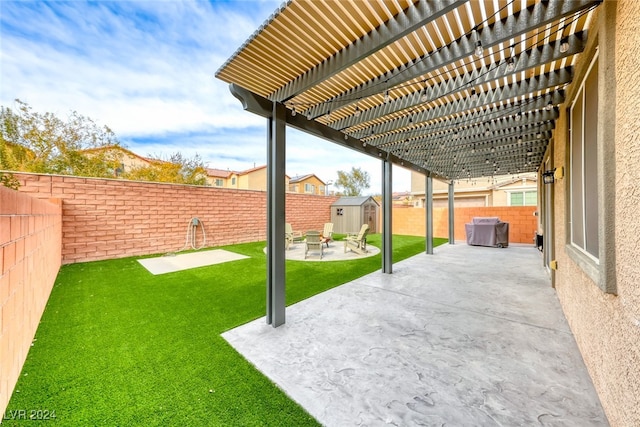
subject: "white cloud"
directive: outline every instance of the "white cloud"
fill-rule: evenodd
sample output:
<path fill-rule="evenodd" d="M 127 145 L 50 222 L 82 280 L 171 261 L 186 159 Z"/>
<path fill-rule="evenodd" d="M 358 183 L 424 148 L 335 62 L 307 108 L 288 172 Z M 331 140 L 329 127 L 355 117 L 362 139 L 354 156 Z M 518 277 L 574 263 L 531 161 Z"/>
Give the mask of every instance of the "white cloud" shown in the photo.
<path fill-rule="evenodd" d="M 74 110 L 110 127 L 129 148 L 143 155 L 150 153 L 160 155 L 179 151 L 186 155 L 197 153 L 214 168 L 244 169 L 266 162 L 266 125 L 264 119 L 243 111 L 240 104 L 230 93 L 226 84 L 214 78 L 216 71 L 280 4 L 280 0 L 222 2 L 187 1 L 83 2 L 24 2 L 3 0 L 0 30 L 2 45 L 0 60 L 0 104 L 11 107 L 16 97 L 27 103 L 37 111 L 55 113 L 62 116 Z M 371 192 L 378 193 L 380 188 L 380 164 L 377 160 L 300 133 L 290 132 L 287 173 L 292 174 L 314 173 L 325 180 L 335 180 L 337 170 L 349 170 L 353 165 L 367 170 L 372 178 Z M 408 190 L 408 178 L 396 175 L 394 190 Z"/>

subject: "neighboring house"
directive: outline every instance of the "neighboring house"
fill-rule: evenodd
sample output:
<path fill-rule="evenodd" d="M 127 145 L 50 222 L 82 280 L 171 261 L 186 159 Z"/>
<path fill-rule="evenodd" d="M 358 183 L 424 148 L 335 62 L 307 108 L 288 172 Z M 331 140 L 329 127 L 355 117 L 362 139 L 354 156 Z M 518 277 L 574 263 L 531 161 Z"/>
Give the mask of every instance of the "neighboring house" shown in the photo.
<path fill-rule="evenodd" d="M 289 192 L 305 194 L 326 195 L 326 183 L 318 178 L 315 174 L 308 174 L 301 176 L 297 176 L 289 180 L 289 184 L 288 186 Z"/>
<path fill-rule="evenodd" d="M 228 188 L 252 190 L 265 191 L 267 190 L 267 166 L 263 165 L 242 171 L 232 171 L 228 176 L 225 187 Z M 285 175 L 285 187 L 288 188 L 289 182 L 289 177 Z"/>
<path fill-rule="evenodd" d="M 125 148 L 118 146 L 109 146 L 107 147 L 95 148 L 84 150 L 83 151 L 88 157 L 95 153 L 106 153 L 118 160 L 119 166 L 114 171 L 114 176 L 119 176 L 125 172 L 128 172 L 135 168 L 147 166 L 154 162 L 159 161 L 143 157 Z"/>
<path fill-rule="evenodd" d="M 380 205 L 373 197 L 367 196 L 348 197 L 346 196 L 339 199 L 331 205 L 331 221 L 334 225 L 334 233 L 351 233 L 358 232 L 363 224 L 369 224 L 369 233 L 376 233 L 378 228 L 377 226 L 380 217 L 379 212 Z"/>
<path fill-rule="evenodd" d="M 506 206 L 536 206 L 538 201 L 537 190 L 538 180 L 536 174 L 522 174 L 515 176 L 500 176 L 493 180 L 482 179 L 454 181 L 454 207 L 483 207 Z M 411 178 L 411 192 L 414 202 L 413 207 L 425 207 L 425 179 L 424 175 L 412 171 Z M 433 207 L 448 207 L 448 183 L 438 180 L 433 180 Z"/>
<path fill-rule="evenodd" d="M 264 165 L 241 171 L 234 171 L 212 168 L 206 168 L 206 176 L 207 184 L 214 187 L 266 191 L 267 182 L 266 165 Z M 140 156 L 127 149 L 117 146 L 85 150 L 88 155 L 94 152 L 109 150 L 113 152 L 117 156 L 120 166 L 114 171 L 114 175 L 118 176 L 125 172 L 137 167 L 146 166 L 154 162 L 161 162 L 162 160 L 151 159 Z M 323 182 L 313 175 L 306 175 L 306 177 L 313 177 L 306 182 L 314 183 L 316 189 L 321 186 L 323 192 L 325 187 Z M 289 189 L 289 177 L 285 176 L 286 181 L 285 184 Z M 310 194 L 325 194 L 323 193 L 314 192 Z"/>
<path fill-rule="evenodd" d="M 212 168 L 206 168 L 207 178 L 206 176 L 208 185 L 216 187 L 220 187 L 224 188 L 229 186 L 230 178 L 233 173 L 232 171 Z"/>
<path fill-rule="evenodd" d="M 394 192 L 392 195 L 392 203 L 393 207 L 412 207 L 414 204 L 414 196 L 409 192 Z"/>

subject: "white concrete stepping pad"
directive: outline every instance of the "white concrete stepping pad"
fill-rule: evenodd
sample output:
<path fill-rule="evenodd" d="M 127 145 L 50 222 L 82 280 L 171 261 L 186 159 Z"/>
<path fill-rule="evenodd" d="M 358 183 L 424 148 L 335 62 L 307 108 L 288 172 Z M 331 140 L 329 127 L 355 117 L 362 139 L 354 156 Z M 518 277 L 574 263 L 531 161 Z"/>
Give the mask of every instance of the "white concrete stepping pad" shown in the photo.
<path fill-rule="evenodd" d="M 248 258 L 247 256 L 220 249 L 211 250 L 174 255 L 169 255 L 153 258 L 138 259 L 138 262 L 154 275 L 162 274 L 211 265 L 232 261 Z"/>

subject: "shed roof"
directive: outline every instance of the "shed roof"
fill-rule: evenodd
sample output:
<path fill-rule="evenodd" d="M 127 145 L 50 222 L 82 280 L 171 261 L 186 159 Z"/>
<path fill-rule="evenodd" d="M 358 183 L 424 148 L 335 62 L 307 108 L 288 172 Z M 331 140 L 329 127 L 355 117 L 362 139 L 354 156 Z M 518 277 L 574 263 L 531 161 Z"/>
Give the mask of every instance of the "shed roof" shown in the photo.
<path fill-rule="evenodd" d="M 572 84 L 574 66 L 586 44 L 587 32 L 594 10 L 603 0 L 375 0 L 346 2 L 341 0 L 291 0 L 284 3 L 217 71 L 216 77 L 232 84 L 236 95 L 249 92 L 266 113 L 271 102 L 286 104 L 288 124 L 345 146 L 442 179 L 471 178 L 537 171 L 552 135 L 567 86 Z"/>
<path fill-rule="evenodd" d="M 373 197 L 369 196 L 344 196 L 334 202 L 331 206 L 360 206 L 364 204 L 369 201 L 373 201 L 377 205 L 379 205 L 377 201 Z"/>

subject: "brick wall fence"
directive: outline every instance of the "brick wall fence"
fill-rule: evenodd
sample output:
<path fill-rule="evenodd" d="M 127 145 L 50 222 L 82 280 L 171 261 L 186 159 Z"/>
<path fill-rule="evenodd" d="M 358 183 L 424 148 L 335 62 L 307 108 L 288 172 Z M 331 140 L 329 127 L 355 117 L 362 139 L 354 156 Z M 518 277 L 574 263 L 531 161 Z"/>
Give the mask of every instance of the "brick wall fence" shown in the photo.
<path fill-rule="evenodd" d="M 177 251 L 185 246 L 188 224 L 193 217 L 198 218 L 204 226 L 207 247 L 262 240 L 266 240 L 266 192 L 257 191 L 119 180 L 33 174 L 15 174 L 21 185 L 19 191 L 37 198 L 56 198 L 62 200 L 62 264 Z M 456 208 L 455 231 L 456 240 L 465 240 L 464 224 L 476 216 L 497 216 L 510 224 L 510 242 L 532 243 L 538 219 L 533 215 L 536 207 L 495 207 L 491 208 Z M 338 197 L 287 193 L 286 201 L 287 222 L 291 222 L 294 230 L 322 229 L 324 223 L 330 221 L 330 206 Z M 424 208 L 398 208 L 393 211 L 393 234 L 425 236 Z M 434 208 L 434 236 L 448 237 L 448 208 Z M 196 246 L 203 245 L 202 227 L 196 228 Z"/>
<path fill-rule="evenodd" d="M 47 199 L 53 197 L 62 200 L 62 264 L 177 251 L 185 246 L 188 226 L 193 217 L 198 218 L 204 226 L 207 247 L 246 242 L 266 240 L 266 193 L 262 191 L 238 190 L 222 188 L 64 176 L 14 173 L 21 185 L 19 191 L 34 197 Z M 324 223 L 330 221 L 330 206 L 338 197 L 320 196 L 288 193 L 286 197 L 287 222 L 291 222 L 294 230 L 322 229 Z M 203 242 L 202 228 L 196 227 L 196 246 L 200 247 Z"/>
<path fill-rule="evenodd" d="M 27 195 L 0 186 L 0 415 L 4 412 L 25 360 L 61 264 L 61 244 L 62 214 L 60 202 L 33 199 Z"/>
<path fill-rule="evenodd" d="M 503 221 L 509 223 L 509 243 L 525 243 L 532 244 L 537 228 L 537 218 L 534 214 L 537 208 L 533 205 L 525 207 L 475 207 L 455 208 L 454 223 L 455 240 L 466 240 L 464 223 L 470 223 L 473 217 L 498 217 Z M 407 208 L 405 209 L 394 209 L 392 215 L 392 228 L 394 234 L 425 236 L 425 208 Z M 448 208 L 433 208 L 433 220 L 434 236 L 448 238 Z"/>

